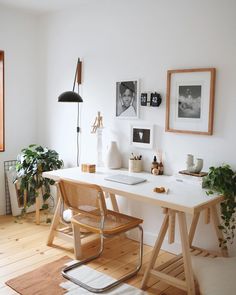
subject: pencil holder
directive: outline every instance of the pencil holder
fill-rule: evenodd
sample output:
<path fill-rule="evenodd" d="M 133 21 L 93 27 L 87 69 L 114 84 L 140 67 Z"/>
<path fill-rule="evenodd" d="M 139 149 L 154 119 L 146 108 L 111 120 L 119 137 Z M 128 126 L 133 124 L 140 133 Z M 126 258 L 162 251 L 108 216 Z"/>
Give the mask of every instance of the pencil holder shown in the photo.
<path fill-rule="evenodd" d="M 141 172 L 142 170 L 142 160 L 129 159 L 129 172 Z"/>

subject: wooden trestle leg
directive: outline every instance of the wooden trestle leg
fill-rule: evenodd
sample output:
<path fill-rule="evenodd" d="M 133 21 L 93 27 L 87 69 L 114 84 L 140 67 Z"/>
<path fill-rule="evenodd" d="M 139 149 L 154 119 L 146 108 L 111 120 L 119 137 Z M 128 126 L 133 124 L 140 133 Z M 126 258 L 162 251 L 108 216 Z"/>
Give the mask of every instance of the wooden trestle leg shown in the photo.
<path fill-rule="evenodd" d="M 154 247 L 152 253 L 149 263 L 147 267 L 141 284 L 141 288 L 144 289 L 147 287 L 147 283 L 150 275 L 155 276 L 159 279 L 164 281 L 169 284 L 188 292 L 188 295 L 195 295 L 195 289 L 194 278 L 191 263 L 189 240 L 187 229 L 186 221 L 186 217 L 184 212 L 177 211 L 171 212 L 173 211 L 169 209 L 165 211 L 166 214 L 163 222 L 157 239 Z M 173 219 L 175 214 L 177 214 L 179 222 L 180 235 L 181 239 L 182 251 L 185 277 L 185 281 L 181 280 L 161 271 L 161 266 L 155 269 L 155 263 L 161 248 L 161 247 L 169 226 L 171 230 L 173 230 L 174 218 L 171 225 L 170 220 L 170 215 Z"/>
<path fill-rule="evenodd" d="M 61 200 L 62 199 L 58 198 L 58 201 L 55 212 L 54 213 L 53 219 L 50 227 L 49 234 L 47 242 L 47 245 L 50 246 L 52 245 L 55 235 L 55 232 L 60 222 L 60 216 L 61 204 Z"/>
<path fill-rule="evenodd" d="M 159 253 L 165 236 L 168 228 L 169 221 L 169 217 L 168 213 L 167 213 L 164 218 L 159 234 L 154 247 L 152 253 L 150 260 L 145 271 L 143 279 L 141 283 L 141 289 L 143 289 L 145 288 L 150 275 L 150 273 L 154 266 Z"/>
<path fill-rule="evenodd" d="M 177 212 L 179 223 L 180 235 L 181 239 L 182 251 L 184 266 L 185 280 L 186 282 L 188 295 L 194 295 L 196 294 L 195 290 L 194 277 L 191 262 L 190 251 L 188 233 L 187 231 L 186 216 L 184 212 Z"/>

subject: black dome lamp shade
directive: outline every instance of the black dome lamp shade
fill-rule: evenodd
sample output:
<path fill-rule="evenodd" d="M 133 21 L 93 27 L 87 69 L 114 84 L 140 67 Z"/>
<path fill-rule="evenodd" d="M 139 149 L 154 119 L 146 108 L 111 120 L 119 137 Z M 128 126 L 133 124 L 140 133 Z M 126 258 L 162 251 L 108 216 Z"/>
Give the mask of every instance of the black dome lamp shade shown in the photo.
<path fill-rule="evenodd" d="M 79 103 L 83 102 L 83 101 L 80 95 L 74 91 L 75 89 L 76 80 L 77 80 L 78 88 L 78 93 L 79 91 L 79 84 L 81 84 L 81 79 L 82 63 L 79 58 L 78 59 L 75 75 L 73 86 L 73 90 L 71 91 L 67 91 L 62 93 L 58 98 L 58 102 L 75 102 Z"/>
<path fill-rule="evenodd" d="M 58 98 L 58 102 L 79 102 L 77 103 L 83 102 L 83 101 L 80 95 L 77 93 L 73 91 L 65 91 L 67 92 L 63 92 Z"/>
<path fill-rule="evenodd" d="M 81 77 L 82 67 L 82 63 L 78 57 L 75 75 L 73 87 L 72 91 L 67 91 L 62 93 L 58 98 L 58 102 L 73 102 L 78 103 L 77 122 L 76 133 L 77 131 L 77 166 L 79 166 L 79 134 L 80 130 L 79 123 L 79 103 L 84 102 L 79 94 L 79 84 L 81 84 Z M 78 87 L 78 92 L 75 92 L 75 85 L 77 81 Z"/>

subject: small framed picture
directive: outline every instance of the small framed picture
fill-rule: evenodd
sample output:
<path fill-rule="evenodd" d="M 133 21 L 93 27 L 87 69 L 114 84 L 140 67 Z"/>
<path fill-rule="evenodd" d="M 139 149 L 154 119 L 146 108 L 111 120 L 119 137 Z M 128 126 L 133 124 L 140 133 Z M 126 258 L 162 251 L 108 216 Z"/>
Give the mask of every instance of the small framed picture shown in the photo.
<path fill-rule="evenodd" d="M 145 126 L 147 125 L 132 125 L 131 128 L 131 144 L 138 147 L 143 148 L 150 148 L 150 150 L 153 146 L 153 126 L 151 125 Z"/>
<path fill-rule="evenodd" d="M 126 81 L 116 82 L 116 117 L 118 118 L 131 119 L 135 119 L 139 117 L 139 95 L 138 80 L 128 80 Z"/>
<path fill-rule="evenodd" d="M 148 94 L 146 93 L 141 93 L 141 106 L 147 106 Z"/>
<path fill-rule="evenodd" d="M 167 74 L 167 85 L 166 108 L 166 131 L 173 132 L 193 134 L 212 135 L 213 131 L 214 101 L 215 73 L 215 68 L 201 68 L 199 69 L 169 70 Z"/>

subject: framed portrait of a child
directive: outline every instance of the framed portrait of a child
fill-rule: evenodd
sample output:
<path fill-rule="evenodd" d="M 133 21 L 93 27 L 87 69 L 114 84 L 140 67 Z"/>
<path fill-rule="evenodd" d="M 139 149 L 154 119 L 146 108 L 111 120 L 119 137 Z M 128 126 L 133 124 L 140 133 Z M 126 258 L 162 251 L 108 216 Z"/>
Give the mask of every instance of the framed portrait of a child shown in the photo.
<path fill-rule="evenodd" d="M 138 89 L 138 80 L 128 80 L 124 81 L 116 82 L 116 116 L 117 118 L 130 119 L 137 119 L 139 116 L 139 105 L 138 96 L 139 98 Z"/>

